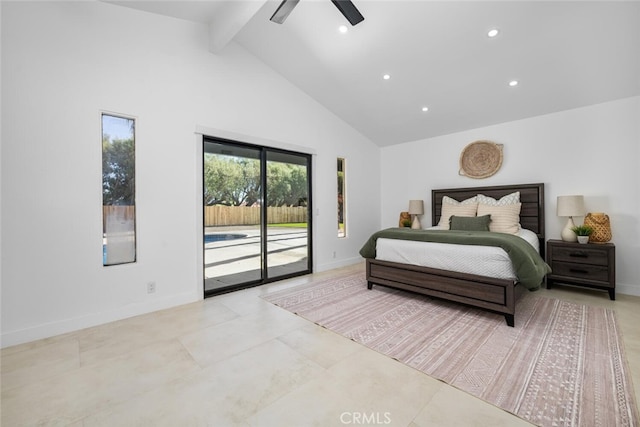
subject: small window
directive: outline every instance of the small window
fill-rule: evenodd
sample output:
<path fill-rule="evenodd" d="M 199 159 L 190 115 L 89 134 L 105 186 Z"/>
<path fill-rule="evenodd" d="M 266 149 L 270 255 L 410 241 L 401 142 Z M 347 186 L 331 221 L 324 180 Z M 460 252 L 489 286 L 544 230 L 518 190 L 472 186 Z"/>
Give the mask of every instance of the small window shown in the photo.
<path fill-rule="evenodd" d="M 345 188 L 346 190 L 345 177 L 345 158 L 337 158 L 337 203 L 338 225 L 338 237 L 341 238 L 346 237 L 346 195 Z"/>
<path fill-rule="evenodd" d="M 103 204 L 103 265 L 106 266 L 136 262 L 136 226 L 135 203 L 135 119 L 103 113 L 101 117 L 102 125 L 102 182 Z"/>

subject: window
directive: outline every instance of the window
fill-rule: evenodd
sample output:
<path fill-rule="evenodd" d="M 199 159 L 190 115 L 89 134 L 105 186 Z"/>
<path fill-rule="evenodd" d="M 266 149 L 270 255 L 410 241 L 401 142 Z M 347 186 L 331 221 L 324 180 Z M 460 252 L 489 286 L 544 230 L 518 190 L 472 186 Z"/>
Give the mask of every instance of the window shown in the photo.
<path fill-rule="evenodd" d="M 103 113 L 101 117 L 102 125 L 102 182 L 103 204 L 103 266 L 135 262 L 136 258 L 135 171 L 135 119 Z"/>
<path fill-rule="evenodd" d="M 337 197 L 338 231 L 338 237 L 346 237 L 346 214 L 345 210 L 346 204 L 346 195 L 345 188 L 346 190 L 345 177 L 345 158 L 337 158 Z"/>

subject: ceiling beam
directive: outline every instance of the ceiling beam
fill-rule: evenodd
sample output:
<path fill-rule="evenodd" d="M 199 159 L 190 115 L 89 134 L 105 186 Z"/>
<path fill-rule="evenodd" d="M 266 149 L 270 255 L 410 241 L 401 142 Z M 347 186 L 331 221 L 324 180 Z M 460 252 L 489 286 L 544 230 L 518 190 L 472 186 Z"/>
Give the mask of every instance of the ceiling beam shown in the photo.
<path fill-rule="evenodd" d="M 233 1 L 225 2 L 223 8 L 222 6 L 209 23 L 209 51 L 216 54 L 221 52 L 224 48 L 249 21 L 268 0 L 253 0 L 251 1 Z"/>

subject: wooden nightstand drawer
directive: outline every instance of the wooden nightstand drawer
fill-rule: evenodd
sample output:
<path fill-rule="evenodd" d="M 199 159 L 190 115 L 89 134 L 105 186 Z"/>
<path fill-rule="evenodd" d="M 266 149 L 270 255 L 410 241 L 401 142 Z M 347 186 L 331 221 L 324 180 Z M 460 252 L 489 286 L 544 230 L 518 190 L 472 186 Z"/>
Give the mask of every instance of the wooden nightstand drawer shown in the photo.
<path fill-rule="evenodd" d="M 547 289 L 551 289 L 556 283 L 595 288 L 607 291 L 611 300 L 615 300 L 615 245 L 611 243 L 601 244 L 582 244 L 557 240 L 548 240 L 546 247 L 547 262 L 553 271 L 546 276 Z"/>
<path fill-rule="evenodd" d="M 553 276 L 563 276 L 575 279 L 583 279 L 604 282 L 605 286 L 609 280 L 609 271 L 606 265 L 602 266 L 585 264 L 558 262 L 552 262 L 551 267 L 553 272 Z"/>
<path fill-rule="evenodd" d="M 609 256 L 608 251 L 597 248 L 582 247 L 578 248 L 574 247 L 565 247 L 557 246 L 553 248 L 553 261 L 561 261 L 575 263 L 582 263 L 586 264 L 607 266 L 609 262 Z"/>

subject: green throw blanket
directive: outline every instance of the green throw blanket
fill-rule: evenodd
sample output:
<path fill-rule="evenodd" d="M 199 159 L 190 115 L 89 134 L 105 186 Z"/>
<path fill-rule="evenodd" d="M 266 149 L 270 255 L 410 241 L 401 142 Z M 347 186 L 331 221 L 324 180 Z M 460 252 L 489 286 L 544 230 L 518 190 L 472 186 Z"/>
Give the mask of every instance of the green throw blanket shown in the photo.
<path fill-rule="evenodd" d="M 373 234 L 360 250 L 360 254 L 365 258 L 376 258 L 376 243 L 378 238 L 386 238 L 443 243 L 488 246 L 494 246 L 502 248 L 510 258 L 519 283 L 523 284 L 530 291 L 538 290 L 546 274 L 552 271 L 531 245 L 520 237 L 510 234 L 482 231 L 432 230 L 414 230 L 406 228 L 389 228 Z"/>

